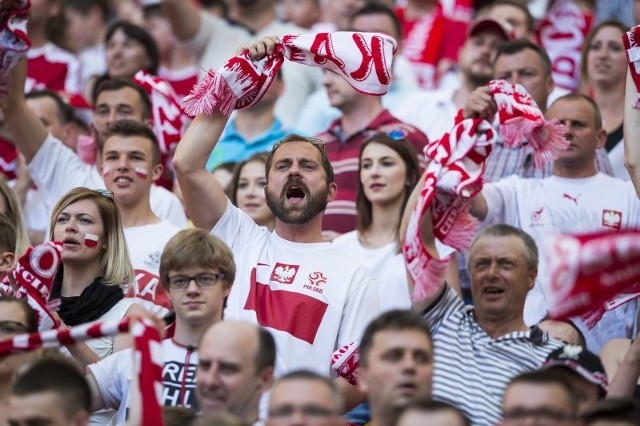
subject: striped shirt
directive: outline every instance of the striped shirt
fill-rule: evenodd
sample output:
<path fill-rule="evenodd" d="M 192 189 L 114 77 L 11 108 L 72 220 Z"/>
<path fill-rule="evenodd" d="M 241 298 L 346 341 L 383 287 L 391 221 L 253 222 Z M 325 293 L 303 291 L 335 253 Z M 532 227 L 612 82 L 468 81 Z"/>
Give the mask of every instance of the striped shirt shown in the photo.
<path fill-rule="evenodd" d="M 434 346 L 433 398 L 450 403 L 460 408 L 471 421 L 474 426 L 492 426 L 498 423 L 501 417 L 501 403 L 504 392 L 511 379 L 520 374 L 538 369 L 550 352 L 562 346 L 561 342 L 548 338 L 548 334 L 535 326 L 527 331 L 516 331 L 495 339 L 491 338 L 478 324 L 474 318 L 473 307 L 465 305 L 448 285 L 439 298 L 423 314 L 432 329 Z"/>

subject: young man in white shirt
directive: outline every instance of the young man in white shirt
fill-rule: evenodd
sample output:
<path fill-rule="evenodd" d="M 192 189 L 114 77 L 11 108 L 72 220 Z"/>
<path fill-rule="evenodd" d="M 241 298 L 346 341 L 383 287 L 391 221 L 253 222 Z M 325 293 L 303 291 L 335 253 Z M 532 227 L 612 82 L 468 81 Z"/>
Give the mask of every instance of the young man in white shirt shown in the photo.
<path fill-rule="evenodd" d="M 167 244 L 160 260 L 160 273 L 162 285 L 169 297 L 176 314 L 174 335 L 162 341 L 164 366 L 162 404 L 170 406 L 183 406 L 198 409 L 198 400 L 196 396 L 196 370 L 199 362 L 198 347 L 205 332 L 210 326 L 222 320 L 223 307 L 235 277 L 235 265 L 229 248 L 217 238 L 197 229 L 179 231 Z M 134 374 L 132 352 L 127 350 L 119 352 L 89 366 L 87 377 L 93 391 L 92 409 L 109 408 L 118 409 L 117 424 L 123 424 L 127 417 L 132 378 Z"/>

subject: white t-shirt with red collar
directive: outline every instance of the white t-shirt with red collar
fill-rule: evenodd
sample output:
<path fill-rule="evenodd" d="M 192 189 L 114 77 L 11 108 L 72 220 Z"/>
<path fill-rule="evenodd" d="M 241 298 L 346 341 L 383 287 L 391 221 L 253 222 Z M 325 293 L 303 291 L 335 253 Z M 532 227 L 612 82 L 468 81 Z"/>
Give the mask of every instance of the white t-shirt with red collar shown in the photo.
<path fill-rule="evenodd" d="M 237 268 L 236 278 L 227 302 L 224 319 L 245 320 L 259 325 L 270 331 L 274 337 L 277 349 L 276 366 L 276 376 L 301 368 L 310 369 L 326 376 L 331 376 L 331 355 L 336 349 L 360 338 L 367 324 L 379 314 L 378 289 L 370 271 L 334 248 L 331 243 L 295 243 L 281 238 L 277 234 L 255 224 L 251 218 L 228 201 L 227 210 L 211 232 L 229 245 L 233 253 Z"/>

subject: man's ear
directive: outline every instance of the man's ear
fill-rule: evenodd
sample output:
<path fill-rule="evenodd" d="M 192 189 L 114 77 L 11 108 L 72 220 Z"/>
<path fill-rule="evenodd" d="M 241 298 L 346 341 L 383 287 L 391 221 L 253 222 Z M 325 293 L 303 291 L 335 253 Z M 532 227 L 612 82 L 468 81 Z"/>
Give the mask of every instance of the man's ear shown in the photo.
<path fill-rule="evenodd" d="M 607 139 L 607 133 L 605 129 L 601 128 L 602 129 L 598 130 L 597 137 L 598 141 L 596 147 L 598 148 L 602 148 L 605 146 Z"/>
<path fill-rule="evenodd" d="M 158 164 L 154 166 L 153 165 L 152 174 L 152 181 L 154 182 L 162 176 L 164 170 L 164 166 L 162 164 Z"/>
<path fill-rule="evenodd" d="M 0 254 L 0 272 L 4 273 L 10 270 L 15 266 L 16 258 L 15 254 L 12 252 L 4 252 Z"/>
<path fill-rule="evenodd" d="M 337 194 L 338 188 L 337 184 L 334 182 L 333 182 L 329 184 L 328 199 L 328 201 L 330 201 L 334 200 Z"/>
<path fill-rule="evenodd" d="M 259 375 L 259 385 L 261 388 L 262 392 L 264 392 L 271 388 L 274 382 L 274 367 L 268 366 L 263 368 Z"/>

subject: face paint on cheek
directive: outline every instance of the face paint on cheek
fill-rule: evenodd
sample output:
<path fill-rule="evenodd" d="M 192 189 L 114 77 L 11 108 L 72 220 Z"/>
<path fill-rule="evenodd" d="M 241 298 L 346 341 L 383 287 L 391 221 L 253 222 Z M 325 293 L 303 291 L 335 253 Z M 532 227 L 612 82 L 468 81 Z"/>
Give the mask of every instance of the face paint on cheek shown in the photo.
<path fill-rule="evenodd" d="M 86 233 L 84 242 L 85 246 L 90 247 L 88 248 L 93 248 L 97 247 L 99 238 L 96 234 Z"/>
<path fill-rule="evenodd" d="M 137 167 L 133 170 L 135 170 L 136 177 L 137 176 L 142 179 L 147 179 L 148 175 L 148 170 L 145 168 L 141 167 Z"/>
<path fill-rule="evenodd" d="M 111 169 L 108 167 L 103 167 L 102 172 L 103 179 L 104 178 L 108 178 L 111 174 Z"/>

